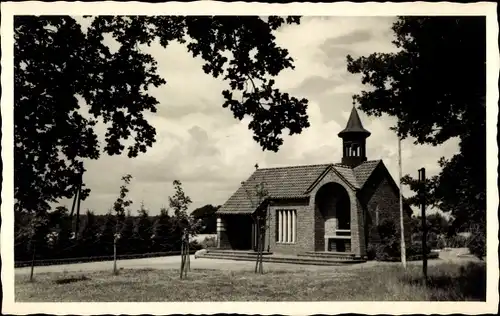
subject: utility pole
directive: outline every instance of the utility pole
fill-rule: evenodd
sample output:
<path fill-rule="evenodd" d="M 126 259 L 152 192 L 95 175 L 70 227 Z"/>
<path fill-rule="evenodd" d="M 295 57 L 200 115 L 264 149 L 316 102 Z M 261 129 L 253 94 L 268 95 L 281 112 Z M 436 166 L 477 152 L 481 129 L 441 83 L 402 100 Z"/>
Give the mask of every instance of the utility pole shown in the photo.
<path fill-rule="evenodd" d="M 80 180 L 78 189 L 78 193 L 77 206 L 76 213 L 75 232 L 75 240 L 79 239 L 78 238 L 79 231 L 80 215 L 81 194 L 81 193 L 83 181 L 83 172 L 80 177 Z"/>
<path fill-rule="evenodd" d="M 73 201 L 70 216 L 71 223 L 72 222 L 72 218 L 75 210 L 75 204 L 76 206 L 76 218 L 74 231 L 74 235 L 75 241 L 78 237 L 79 227 L 80 205 L 81 201 L 81 190 L 83 183 L 83 171 L 82 171 L 79 176 Z"/>
<path fill-rule="evenodd" d="M 400 214 L 400 221 L 401 243 L 400 241 L 401 249 L 401 261 L 403 265 L 403 266 L 406 270 L 406 248 L 405 244 L 404 223 L 403 201 L 402 192 L 402 185 L 401 181 L 402 177 L 402 166 L 401 143 L 401 139 L 398 134 L 398 153 L 399 175 L 399 192 Z"/>
<path fill-rule="evenodd" d="M 421 198 L 421 207 L 422 229 L 422 247 L 423 269 L 424 280 L 427 284 L 427 234 L 426 215 L 425 211 L 426 205 L 426 198 L 425 194 L 426 188 L 426 183 L 425 168 L 421 168 L 418 172 L 419 172 L 419 179 L 421 186 L 420 190 L 421 190 L 420 196 Z"/>

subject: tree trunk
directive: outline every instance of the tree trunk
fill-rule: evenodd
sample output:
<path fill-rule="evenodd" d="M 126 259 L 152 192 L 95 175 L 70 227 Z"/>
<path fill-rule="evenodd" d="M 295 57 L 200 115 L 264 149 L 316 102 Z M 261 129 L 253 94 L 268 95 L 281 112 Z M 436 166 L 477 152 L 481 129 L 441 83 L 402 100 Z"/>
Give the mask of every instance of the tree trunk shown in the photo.
<path fill-rule="evenodd" d="M 113 258 L 114 258 L 113 272 L 116 276 L 117 272 L 117 252 L 116 241 L 116 237 L 114 240 L 113 246 L 114 252 Z"/>
<path fill-rule="evenodd" d="M 187 244 L 185 244 L 184 249 L 184 256 L 185 260 L 184 271 L 184 275 L 185 279 L 187 277 L 189 257 L 187 256 L 189 255 L 187 251 L 188 247 Z"/>
<path fill-rule="evenodd" d="M 258 271 L 259 259 L 260 252 L 260 248 L 261 242 L 260 244 L 261 235 L 260 228 L 257 221 L 257 254 L 256 258 L 255 273 L 259 272 Z"/>
<path fill-rule="evenodd" d="M 258 248 L 257 258 L 256 262 L 255 273 L 262 273 L 263 269 L 262 268 L 262 254 L 264 246 L 263 243 L 264 235 L 265 231 L 261 228 L 259 228 Z"/>
<path fill-rule="evenodd" d="M 263 253 L 265 246 L 265 230 L 264 228 L 262 235 L 260 251 L 259 260 L 259 273 L 263 274 Z"/>
<path fill-rule="evenodd" d="M 190 272 L 190 252 L 189 241 L 186 246 L 187 248 L 186 257 L 187 255 L 187 271 Z"/>
<path fill-rule="evenodd" d="M 36 249 L 36 243 L 32 243 L 33 248 L 32 249 L 32 254 L 31 267 L 30 278 L 30 282 L 34 281 L 33 280 L 34 270 L 35 259 Z"/>
<path fill-rule="evenodd" d="M 181 262 L 180 277 L 182 280 L 183 276 L 184 269 L 185 263 L 184 246 L 184 242 L 181 242 Z"/>

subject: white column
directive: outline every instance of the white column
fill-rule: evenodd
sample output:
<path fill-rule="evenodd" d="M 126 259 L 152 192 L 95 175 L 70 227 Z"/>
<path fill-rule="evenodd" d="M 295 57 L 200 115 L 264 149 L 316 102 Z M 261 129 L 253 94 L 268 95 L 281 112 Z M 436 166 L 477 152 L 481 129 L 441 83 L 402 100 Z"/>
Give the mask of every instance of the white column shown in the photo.
<path fill-rule="evenodd" d="M 278 223 L 278 242 L 282 242 L 283 238 L 282 237 L 283 231 L 282 227 L 283 219 L 283 215 L 281 210 L 278 210 L 278 219 L 277 217 Z"/>
<path fill-rule="evenodd" d="M 290 217 L 288 214 L 288 210 L 283 211 L 285 214 L 285 220 L 283 222 L 284 227 L 283 228 L 285 231 L 285 236 L 283 237 L 284 241 L 284 242 L 288 242 L 288 235 L 290 232 L 288 228 L 288 221 Z"/>
<path fill-rule="evenodd" d="M 292 242 L 292 211 L 290 210 L 288 210 L 288 240 L 286 241 L 291 242 Z"/>
<path fill-rule="evenodd" d="M 287 225 L 288 215 L 286 210 L 284 210 L 283 213 L 284 214 L 283 227 L 284 232 L 283 235 L 283 242 L 287 242 L 287 233 L 288 235 L 287 229 Z"/>
<path fill-rule="evenodd" d="M 283 210 L 283 242 L 286 243 L 287 241 L 287 211 L 285 210 Z"/>
<path fill-rule="evenodd" d="M 296 215 L 295 211 L 292 210 L 291 213 L 292 211 L 292 243 L 295 243 L 296 239 Z"/>
<path fill-rule="evenodd" d="M 288 242 L 288 220 L 289 216 L 288 215 L 288 211 L 286 210 L 284 210 L 284 215 L 285 219 L 284 220 L 284 242 Z"/>
<path fill-rule="evenodd" d="M 217 223 L 216 227 L 217 237 L 217 247 L 219 248 L 222 246 L 221 241 L 222 243 L 222 238 L 225 231 L 225 228 L 224 223 L 221 217 L 217 217 Z"/>

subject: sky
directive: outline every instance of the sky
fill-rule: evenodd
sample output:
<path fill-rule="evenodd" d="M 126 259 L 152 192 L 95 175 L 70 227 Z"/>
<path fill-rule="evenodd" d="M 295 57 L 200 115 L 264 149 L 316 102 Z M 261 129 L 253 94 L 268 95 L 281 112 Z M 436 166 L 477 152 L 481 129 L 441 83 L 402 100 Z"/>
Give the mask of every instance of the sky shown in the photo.
<path fill-rule="evenodd" d="M 236 120 L 229 109 L 222 108 L 223 98 L 220 92 L 227 87 L 227 83 L 203 73 L 201 58 L 192 58 L 184 44 L 172 43 L 165 49 L 156 44 L 144 49 L 158 61 L 158 71 L 168 84 L 150 91 L 159 101 L 157 113 L 146 116 L 156 129 L 158 141 L 145 153 L 132 160 L 125 155 L 111 157 L 103 154 L 99 160 L 85 161 L 84 183 L 92 190 L 91 194 L 82 204 L 82 212 L 88 208 L 98 214 L 107 213 L 118 196 L 122 175 L 132 174 L 129 196 L 133 202 L 131 209 L 133 215 L 142 202 L 152 215 L 158 214 L 162 207 L 168 207 L 168 196 L 174 195 L 172 181 L 180 180 L 186 194 L 193 200 L 190 211 L 207 204 L 222 205 L 252 173 L 257 162 L 260 168 L 268 167 L 341 162 L 342 143 L 336 134 L 345 127 L 352 105 L 352 95 L 368 88 L 361 84 L 361 77 L 346 72 L 346 55 L 350 53 L 353 57 L 366 56 L 374 52 L 394 52 L 392 25 L 395 17 L 303 17 L 300 25 L 287 25 L 275 32 L 277 44 L 287 49 L 294 60 L 295 70 L 283 71 L 276 79 L 276 86 L 298 98 L 307 98 L 310 127 L 298 135 L 286 136 L 279 152 L 264 152 L 252 138 L 253 134 L 248 128 L 248 119 Z M 367 156 L 369 160 L 382 159 L 394 178 L 398 180 L 398 144 L 396 135 L 388 129 L 395 124 L 395 119 L 390 117 L 369 117 L 358 110 L 364 127 L 372 133 L 367 140 Z M 416 177 L 418 168 L 425 167 L 428 177 L 439 173 L 438 158 L 454 156 L 458 149 L 458 140 L 451 140 L 439 147 L 413 145 L 413 138 L 402 141 L 402 172 Z M 402 193 L 408 197 L 414 194 L 405 188 Z M 71 207 L 71 201 L 61 201 L 61 204 Z M 105 129 L 100 127 L 99 132 L 103 137 Z M 109 45 L 113 47 L 113 42 L 108 38 Z"/>

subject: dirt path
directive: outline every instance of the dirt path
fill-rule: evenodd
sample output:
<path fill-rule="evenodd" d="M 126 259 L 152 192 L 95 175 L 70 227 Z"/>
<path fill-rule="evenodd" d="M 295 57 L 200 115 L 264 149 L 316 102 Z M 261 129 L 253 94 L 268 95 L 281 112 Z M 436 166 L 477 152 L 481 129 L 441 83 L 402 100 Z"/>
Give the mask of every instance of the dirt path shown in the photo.
<path fill-rule="evenodd" d="M 119 268 L 128 269 L 176 269 L 180 268 L 181 256 L 169 256 L 163 257 L 136 259 L 118 260 L 117 264 Z M 235 270 L 250 270 L 255 267 L 255 263 L 248 261 L 221 260 L 219 259 L 196 259 L 191 255 L 191 269 Z M 113 261 L 103 261 L 99 262 L 92 262 L 71 264 L 35 267 L 35 273 L 56 272 L 70 272 L 111 270 L 113 266 Z M 281 270 L 286 269 L 297 270 L 304 269 L 308 270 L 331 269 L 332 267 L 309 266 L 292 264 L 264 263 L 266 269 Z M 30 267 L 15 268 L 15 273 L 21 275 L 30 273 Z"/>
<path fill-rule="evenodd" d="M 321 266 L 274 263 L 264 263 L 265 269 L 274 270 L 296 270 L 323 271 L 327 270 L 350 271 L 371 268 L 378 265 L 400 265 L 400 262 L 384 263 L 371 261 L 361 264 L 354 264 L 342 266 Z M 180 265 L 180 256 L 169 256 L 167 257 L 146 258 L 138 259 L 118 260 L 118 267 L 125 269 L 179 269 Z M 191 265 L 192 269 L 202 269 L 225 270 L 237 271 L 254 269 L 256 263 L 248 261 L 240 261 L 213 259 L 196 259 L 191 255 Z M 100 262 L 95 262 L 35 267 L 35 273 L 56 272 L 63 272 L 98 271 L 111 270 L 113 266 L 113 261 L 104 261 Z M 466 261 L 477 260 L 469 257 L 460 257 L 459 255 L 468 253 L 467 249 L 460 248 L 440 252 L 440 259 L 436 260 L 429 260 L 429 266 L 435 265 L 443 261 L 462 262 Z M 15 268 L 15 275 L 25 275 L 30 273 L 30 267 Z M 422 261 L 408 262 L 409 265 L 421 265 Z"/>

